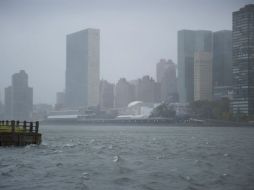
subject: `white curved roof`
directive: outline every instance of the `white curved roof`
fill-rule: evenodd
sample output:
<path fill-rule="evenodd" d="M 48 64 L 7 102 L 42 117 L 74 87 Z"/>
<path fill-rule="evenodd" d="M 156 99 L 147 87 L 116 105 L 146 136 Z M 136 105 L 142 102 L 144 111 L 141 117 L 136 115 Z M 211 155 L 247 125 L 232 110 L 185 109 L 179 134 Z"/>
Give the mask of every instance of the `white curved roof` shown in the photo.
<path fill-rule="evenodd" d="M 144 103 L 141 101 L 132 101 L 134 102 L 130 102 L 128 105 L 128 107 L 131 107 L 142 104 Z"/>

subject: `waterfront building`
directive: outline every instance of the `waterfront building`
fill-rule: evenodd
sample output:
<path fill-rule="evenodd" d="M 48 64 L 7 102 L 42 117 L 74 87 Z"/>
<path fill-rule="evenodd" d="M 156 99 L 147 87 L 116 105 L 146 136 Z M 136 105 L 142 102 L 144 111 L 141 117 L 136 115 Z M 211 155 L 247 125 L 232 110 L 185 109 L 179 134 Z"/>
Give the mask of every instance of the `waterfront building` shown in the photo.
<path fill-rule="evenodd" d="M 129 103 L 135 100 L 135 89 L 134 85 L 130 84 L 125 78 L 121 78 L 117 83 L 115 87 L 115 107 L 118 108 L 123 108 L 127 107 Z"/>
<path fill-rule="evenodd" d="M 230 99 L 228 100 L 232 100 L 233 91 L 232 90 L 232 86 L 214 86 L 213 89 L 213 99 L 215 100 L 219 100 L 225 98 Z"/>
<path fill-rule="evenodd" d="M 178 60 L 178 87 L 179 101 L 182 103 L 187 103 L 193 101 L 194 93 L 194 83 L 193 79 L 194 69 L 194 62 L 195 42 L 195 32 L 190 30 L 180 30 L 182 31 L 178 31 L 178 48 L 177 52 Z"/>
<path fill-rule="evenodd" d="M 234 114 L 238 114 L 253 115 L 254 113 L 254 4 L 249 4 L 237 11 L 233 12 L 233 37 L 232 41 L 233 45 L 233 91 L 232 110 Z"/>
<path fill-rule="evenodd" d="M 56 97 L 56 104 L 63 105 L 64 105 L 65 101 L 65 93 L 63 92 L 57 92 Z"/>
<path fill-rule="evenodd" d="M 194 58 L 194 99 L 195 101 L 200 100 L 212 100 L 212 54 L 209 52 L 196 52 Z"/>
<path fill-rule="evenodd" d="M 23 70 L 22 70 L 18 73 L 16 73 L 12 75 L 12 85 L 6 88 L 5 89 L 5 117 L 6 119 L 15 120 L 30 120 L 32 115 L 33 107 L 33 90 L 32 88 L 28 86 L 28 77 L 27 73 Z"/>
<path fill-rule="evenodd" d="M 222 30 L 213 33 L 213 85 L 214 87 L 221 86 L 231 86 L 232 84 L 232 31 L 228 30 Z"/>
<path fill-rule="evenodd" d="M 147 103 L 152 103 L 159 102 L 160 100 L 160 93 L 159 84 L 155 82 L 153 78 L 149 76 L 145 76 L 141 79 L 138 79 L 135 87 L 136 91 L 136 100 L 141 101 Z"/>
<path fill-rule="evenodd" d="M 64 108 L 65 104 L 65 92 L 57 92 L 56 95 L 56 101 L 55 108 L 56 110 L 60 110 Z"/>
<path fill-rule="evenodd" d="M 214 100 L 218 100 L 224 98 L 232 99 L 232 31 L 228 30 L 222 30 L 213 33 L 213 98 Z"/>
<path fill-rule="evenodd" d="M 32 119 L 35 120 L 42 120 L 46 119 L 49 113 L 54 110 L 52 105 L 50 104 L 35 104 L 33 107 L 33 112 L 32 116 L 33 114 Z"/>
<path fill-rule="evenodd" d="M 68 108 L 84 108 L 98 106 L 99 102 L 100 64 L 100 31 L 97 29 L 87 29 L 67 35 L 66 44 L 66 80 L 65 103 Z"/>
<path fill-rule="evenodd" d="M 178 31 L 178 87 L 179 101 L 182 103 L 188 103 L 193 101 L 194 99 L 194 61 L 195 53 L 201 52 L 205 52 L 212 53 L 212 43 L 213 45 L 212 36 L 212 31 L 200 30 L 195 31 L 191 30 L 180 30 L 182 31 Z"/>
<path fill-rule="evenodd" d="M 172 101 L 176 101 L 177 88 L 176 73 L 176 66 L 173 62 L 172 60 L 168 60 L 162 59 L 157 63 L 156 67 L 156 71 L 157 81 L 160 85 L 160 91 L 161 101 L 168 102 Z"/>
<path fill-rule="evenodd" d="M 145 118 L 149 118 L 154 108 L 155 108 L 160 104 L 156 103 L 145 103 L 141 101 L 134 101 L 129 103 L 127 108 L 126 111 L 126 115 L 119 116 L 121 117 L 125 117 L 124 116 L 135 119 Z"/>
<path fill-rule="evenodd" d="M 114 84 L 110 83 L 109 82 L 105 80 L 101 80 L 100 83 L 100 108 L 103 109 L 109 109 L 114 107 Z"/>

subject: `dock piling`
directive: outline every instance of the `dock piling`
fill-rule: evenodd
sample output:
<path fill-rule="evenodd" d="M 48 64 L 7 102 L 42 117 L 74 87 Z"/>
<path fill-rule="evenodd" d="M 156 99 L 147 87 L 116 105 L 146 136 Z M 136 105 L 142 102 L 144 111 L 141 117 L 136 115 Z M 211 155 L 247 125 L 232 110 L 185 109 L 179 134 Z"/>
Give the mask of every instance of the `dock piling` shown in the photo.
<path fill-rule="evenodd" d="M 27 122 L 25 120 L 23 123 L 23 131 L 26 132 L 26 130 L 27 124 L 26 126 Z"/>
<path fill-rule="evenodd" d="M 11 122 L 11 130 L 13 134 L 15 131 L 15 121 L 13 119 Z"/>
<path fill-rule="evenodd" d="M 35 133 L 38 133 L 39 126 L 39 122 L 37 120 L 35 123 Z"/>

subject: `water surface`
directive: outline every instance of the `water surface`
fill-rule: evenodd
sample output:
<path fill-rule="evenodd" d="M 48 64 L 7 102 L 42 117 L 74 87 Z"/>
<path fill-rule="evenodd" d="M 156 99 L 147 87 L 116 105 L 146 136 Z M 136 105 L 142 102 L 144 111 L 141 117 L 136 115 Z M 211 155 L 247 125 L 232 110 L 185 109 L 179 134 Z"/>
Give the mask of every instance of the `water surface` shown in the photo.
<path fill-rule="evenodd" d="M 129 190 L 133 189 L 142 190 L 237 190 L 254 190 L 254 128 L 240 127 L 154 127 L 116 126 L 54 126 L 47 125 L 39 127 L 43 137 L 43 142 L 40 146 L 32 145 L 24 147 L 0 147 L 0 189 L 17 190 L 21 189 L 32 190 L 60 190 L 64 189 L 101 190 Z"/>

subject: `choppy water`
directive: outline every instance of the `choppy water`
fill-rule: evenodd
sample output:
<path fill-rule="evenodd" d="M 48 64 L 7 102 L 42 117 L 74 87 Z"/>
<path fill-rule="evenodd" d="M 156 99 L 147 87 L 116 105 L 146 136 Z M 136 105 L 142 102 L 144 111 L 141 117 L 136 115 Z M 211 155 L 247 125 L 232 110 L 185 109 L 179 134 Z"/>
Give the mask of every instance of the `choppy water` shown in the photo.
<path fill-rule="evenodd" d="M 129 190 L 133 189 L 142 190 L 245 190 L 254 190 L 254 128 L 242 128 L 228 127 L 222 128 L 212 127 L 208 128 L 196 127 L 130 127 L 74 126 L 41 126 L 40 130 L 43 135 L 43 144 L 38 146 L 30 145 L 22 148 L 8 147 L 0 147 L 0 189 L 49 190 L 71 189 L 94 190 Z"/>

